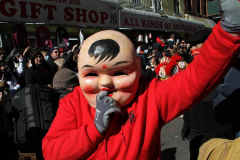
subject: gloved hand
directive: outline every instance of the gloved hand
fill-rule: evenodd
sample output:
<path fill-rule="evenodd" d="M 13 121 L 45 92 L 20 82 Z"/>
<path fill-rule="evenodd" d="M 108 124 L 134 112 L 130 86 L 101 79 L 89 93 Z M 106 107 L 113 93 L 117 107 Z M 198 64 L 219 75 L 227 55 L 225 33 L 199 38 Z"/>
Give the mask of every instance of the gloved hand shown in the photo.
<path fill-rule="evenodd" d="M 121 111 L 116 104 L 115 100 L 107 95 L 108 95 L 108 91 L 102 91 L 97 95 L 96 100 L 97 104 L 96 109 L 94 123 L 95 121 L 95 125 L 100 133 L 102 134 L 106 133 L 105 132 L 108 128 L 110 124 L 109 119 L 110 115 L 114 113 L 121 113 Z"/>
<path fill-rule="evenodd" d="M 238 0 L 220 0 L 220 12 L 222 12 L 222 15 L 221 26 L 225 31 L 230 32 L 240 32 L 240 1 Z"/>
<path fill-rule="evenodd" d="M 15 47 L 11 52 L 10 55 L 10 57 L 14 57 L 15 55 L 15 53 L 16 55 L 18 51 Z"/>

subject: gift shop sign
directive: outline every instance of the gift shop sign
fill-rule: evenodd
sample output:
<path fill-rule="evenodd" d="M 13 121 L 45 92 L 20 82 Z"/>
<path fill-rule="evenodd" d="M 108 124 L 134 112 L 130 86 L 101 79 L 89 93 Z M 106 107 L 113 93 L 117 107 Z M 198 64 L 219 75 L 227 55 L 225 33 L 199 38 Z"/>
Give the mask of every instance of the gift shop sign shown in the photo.
<path fill-rule="evenodd" d="M 191 22 L 187 22 L 179 19 L 174 19 L 164 18 L 159 15 L 159 17 L 155 16 L 148 16 L 131 13 L 121 11 L 120 14 L 120 28 L 130 28 L 134 29 L 151 30 L 167 31 L 180 32 L 193 33 L 203 28 L 204 26 L 203 24 Z"/>
<path fill-rule="evenodd" d="M 0 20 L 3 21 L 21 22 L 40 23 L 58 24 L 77 25 L 95 26 L 102 27 L 113 27 L 118 28 L 119 26 L 118 21 L 119 23 L 119 11 L 117 5 L 113 3 L 106 2 L 95 0 L 0 0 Z"/>

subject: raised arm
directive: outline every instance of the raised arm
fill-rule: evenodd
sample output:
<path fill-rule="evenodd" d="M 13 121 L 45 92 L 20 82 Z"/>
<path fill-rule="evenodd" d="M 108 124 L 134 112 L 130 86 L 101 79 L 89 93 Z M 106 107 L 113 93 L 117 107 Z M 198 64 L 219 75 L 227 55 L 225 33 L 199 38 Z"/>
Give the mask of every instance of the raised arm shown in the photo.
<path fill-rule="evenodd" d="M 219 22 L 214 28 L 212 33 L 209 37 L 205 42 L 202 48 L 201 52 L 185 70 L 165 81 L 157 83 L 156 91 L 156 95 L 160 95 L 157 98 L 159 108 L 162 114 L 163 120 L 165 123 L 184 113 L 193 106 L 204 98 L 216 86 L 236 60 L 240 50 L 240 39 L 237 34 L 232 35 L 224 31 L 221 27 Z"/>

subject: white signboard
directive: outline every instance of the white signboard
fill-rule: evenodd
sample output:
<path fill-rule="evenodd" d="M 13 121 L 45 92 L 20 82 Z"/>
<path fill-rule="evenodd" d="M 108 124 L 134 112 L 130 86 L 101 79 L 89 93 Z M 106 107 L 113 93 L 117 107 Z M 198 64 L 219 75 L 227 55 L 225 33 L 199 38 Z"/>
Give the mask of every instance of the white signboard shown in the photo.
<path fill-rule="evenodd" d="M 192 22 L 186 22 L 187 20 L 184 21 L 176 18 L 177 19 L 164 18 L 159 15 L 159 17 L 155 16 L 140 15 L 138 14 L 120 11 L 120 28 L 128 28 L 146 30 L 151 30 L 168 31 L 179 32 L 192 33 L 204 28 L 204 25 L 202 24 Z"/>
<path fill-rule="evenodd" d="M 113 3 L 105 2 L 97 0 L 0 0 L 0 21 L 12 22 L 35 23 L 61 24 L 72 25 L 83 25 L 88 26 L 107 27 L 118 28 L 119 26 L 118 21 L 119 23 L 119 10 L 117 4 Z"/>

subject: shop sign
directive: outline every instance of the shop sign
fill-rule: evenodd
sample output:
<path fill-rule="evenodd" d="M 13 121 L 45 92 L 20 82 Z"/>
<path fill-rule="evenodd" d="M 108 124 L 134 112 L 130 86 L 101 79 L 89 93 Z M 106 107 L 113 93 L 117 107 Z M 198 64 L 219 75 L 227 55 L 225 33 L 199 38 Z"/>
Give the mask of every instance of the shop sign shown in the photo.
<path fill-rule="evenodd" d="M 119 28 L 119 10 L 117 4 L 113 3 L 96 0 L 33 0 L 0 0 L 0 21 L 14 22 L 33 23 L 63 24 L 66 25 L 83 25 L 87 26 L 108 27 Z"/>
<path fill-rule="evenodd" d="M 134 29 L 151 30 L 167 31 L 178 32 L 192 33 L 204 28 L 204 25 L 199 23 L 189 22 L 184 21 L 176 18 L 177 19 L 164 18 L 159 15 L 159 17 L 155 16 L 149 16 L 137 14 L 126 12 L 121 11 L 120 14 L 120 28 L 130 28 Z"/>

